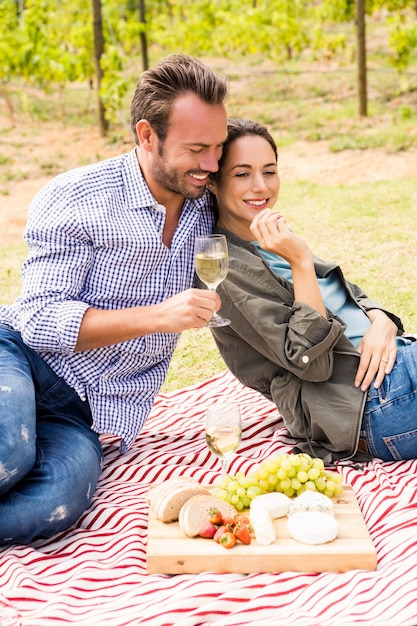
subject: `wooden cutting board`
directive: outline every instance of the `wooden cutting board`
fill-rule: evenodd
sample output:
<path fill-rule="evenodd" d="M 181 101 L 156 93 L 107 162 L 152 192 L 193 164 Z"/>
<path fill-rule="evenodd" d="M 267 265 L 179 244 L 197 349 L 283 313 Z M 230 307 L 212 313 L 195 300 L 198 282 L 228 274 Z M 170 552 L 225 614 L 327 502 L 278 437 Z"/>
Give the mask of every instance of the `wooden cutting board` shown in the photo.
<path fill-rule="evenodd" d="M 212 540 L 200 538 L 190 538 L 184 535 L 177 522 L 163 523 L 156 518 L 152 510 L 149 511 L 147 555 L 147 573 L 173 574 L 196 573 L 207 571 L 234 573 L 269 573 L 286 571 L 309 572 L 341 572 L 354 569 L 375 570 L 377 565 L 377 555 L 354 493 L 350 486 L 345 486 L 343 494 L 333 499 L 335 516 L 339 523 L 339 536 L 329 544 L 309 545 L 300 543 L 291 538 L 287 530 L 286 517 L 275 521 L 277 540 L 269 546 L 258 546 L 254 538 L 249 546 L 239 544 L 228 550 Z"/>

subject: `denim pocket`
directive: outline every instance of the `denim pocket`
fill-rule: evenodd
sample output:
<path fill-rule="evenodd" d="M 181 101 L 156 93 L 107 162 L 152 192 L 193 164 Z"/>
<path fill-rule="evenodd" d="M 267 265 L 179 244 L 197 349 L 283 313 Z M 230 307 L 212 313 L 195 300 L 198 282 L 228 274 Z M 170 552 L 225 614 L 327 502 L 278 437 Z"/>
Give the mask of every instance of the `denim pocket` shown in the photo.
<path fill-rule="evenodd" d="M 414 429 L 397 435 L 393 435 L 388 437 L 384 437 L 384 442 L 391 453 L 394 460 L 414 459 L 417 455 L 417 429 Z"/>
<path fill-rule="evenodd" d="M 400 460 L 417 458 L 417 431 L 416 426 L 417 404 L 417 392 L 407 393 L 397 398 L 386 396 L 384 392 L 378 393 L 371 392 L 371 398 L 367 401 L 362 428 L 365 432 L 368 449 L 371 454 L 384 460 Z"/>

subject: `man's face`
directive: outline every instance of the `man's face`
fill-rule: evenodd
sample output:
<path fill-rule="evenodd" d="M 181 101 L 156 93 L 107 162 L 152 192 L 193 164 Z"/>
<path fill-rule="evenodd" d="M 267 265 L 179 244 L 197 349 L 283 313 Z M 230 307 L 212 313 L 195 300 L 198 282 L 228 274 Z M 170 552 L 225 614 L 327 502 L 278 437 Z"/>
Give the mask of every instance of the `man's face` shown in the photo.
<path fill-rule="evenodd" d="M 157 141 L 157 145 L 153 152 L 153 158 L 151 174 L 154 182 L 163 190 L 191 199 L 199 198 L 204 194 L 209 173 L 218 171 L 218 164 L 222 151 L 222 145 L 226 138 L 227 132 L 227 117 L 225 105 L 209 105 L 203 102 L 193 94 L 183 94 L 175 100 L 172 111 L 167 135 L 163 143 Z"/>

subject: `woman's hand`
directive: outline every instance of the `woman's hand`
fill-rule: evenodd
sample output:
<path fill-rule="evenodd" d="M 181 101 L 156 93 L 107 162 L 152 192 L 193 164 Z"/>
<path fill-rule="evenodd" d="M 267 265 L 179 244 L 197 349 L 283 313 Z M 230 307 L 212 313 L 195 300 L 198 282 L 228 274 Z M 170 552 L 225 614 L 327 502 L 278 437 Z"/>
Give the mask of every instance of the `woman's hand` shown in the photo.
<path fill-rule="evenodd" d="M 397 346 L 396 342 L 397 328 L 390 318 L 382 311 L 374 308 L 366 313 L 371 321 L 371 325 L 364 335 L 358 349 L 361 355 L 358 369 L 355 381 L 355 386 L 361 387 L 362 391 L 366 391 L 375 377 L 374 387 L 379 388 L 383 380 L 385 375 L 390 373 L 395 363 L 397 352 Z"/>
<path fill-rule="evenodd" d="M 254 237 L 263 249 L 277 254 L 289 262 L 291 266 L 305 264 L 303 263 L 312 261 L 313 256 L 306 242 L 290 230 L 286 223 L 286 219 L 278 210 L 272 209 L 266 209 L 255 216 L 250 226 L 250 229 Z"/>
<path fill-rule="evenodd" d="M 274 253 L 285 259 L 291 266 L 295 300 L 306 304 L 317 311 L 321 315 L 326 319 L 327 315 L 316 276 L 313 255 L 307 243 L 288 228 L 285 217 L 276 210 L 265 209 L 258 214 L 251 223 L 250 229 L 254 237 L 263 249 Z"/>

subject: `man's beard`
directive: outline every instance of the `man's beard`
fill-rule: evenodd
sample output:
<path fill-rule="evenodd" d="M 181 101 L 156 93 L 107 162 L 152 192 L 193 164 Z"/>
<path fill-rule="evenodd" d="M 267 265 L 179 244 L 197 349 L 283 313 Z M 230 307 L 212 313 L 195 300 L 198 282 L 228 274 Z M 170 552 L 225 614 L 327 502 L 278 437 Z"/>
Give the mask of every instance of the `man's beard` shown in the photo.
<path fill-rule="evenodd" d="M 199 186 L 193 185 L 189 178 L 188 173 L 181 173 L 167 165 L 163 159 L 162 146 L 159 146 L 158 155 L 154 160 L 152 173 L 155 180 L 161 187 L 171 192 L 181 195 L 185 198 L 190 199 L 195 199 L 199 198 L 204 194 L 206 187 L 201 185 Z M 199 170 L 194 172 L 200 174 L 202 173 Z"/>

